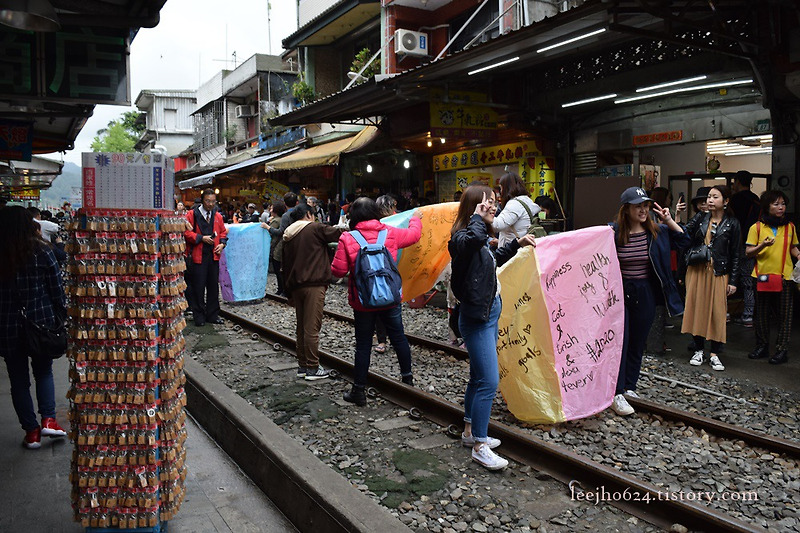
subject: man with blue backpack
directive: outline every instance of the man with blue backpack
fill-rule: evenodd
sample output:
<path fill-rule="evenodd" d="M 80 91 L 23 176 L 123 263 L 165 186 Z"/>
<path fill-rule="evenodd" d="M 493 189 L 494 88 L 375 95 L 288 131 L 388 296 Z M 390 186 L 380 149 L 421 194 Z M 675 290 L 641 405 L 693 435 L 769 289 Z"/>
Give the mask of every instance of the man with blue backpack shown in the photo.
<path fill-rule="evenodd" d="M 416 215 L 410 219 L 408 228 L 397 228 L 383 224 L 380 220 L 382 213 L 375 201 L 367 197 L 360 197 L 352 203 L 349 210 L 349 231 L 341 235 L 331 268 L 334 276 L 341 278 L 349 274 L 348 300 L 354 311 L 356 346 L 355 353 L 354 384 L 350 392 L 344 395 L 345 400 L 360 406 L 366 405 L 365 390 L 376 318 L 380 317 L 386 328 L 388 336 L 397 354 L 403 383 L 413 386 L 413 379 L 410 346 L 404 334 L 401 311 L 402 283 L 396 264 L 398 250 L 415 244 L 421 238 L 421 221 Z"/>

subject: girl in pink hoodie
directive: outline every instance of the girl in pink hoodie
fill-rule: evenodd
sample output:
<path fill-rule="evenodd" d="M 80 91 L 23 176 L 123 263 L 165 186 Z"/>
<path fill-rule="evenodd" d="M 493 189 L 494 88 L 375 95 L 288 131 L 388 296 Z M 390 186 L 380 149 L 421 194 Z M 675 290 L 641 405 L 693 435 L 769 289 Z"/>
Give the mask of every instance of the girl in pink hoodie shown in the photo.
<path fill-rule="evenodd" d="M 380 317 L 386 328 L 388 336 L 397 354 L 402 380 L 406 384 L 413 385 L 412 369 L 410 347 L 404 334 L 400 304 L 380 309 L 368 309 L 361 304 L 353 276 L 350 276 L 348 288 L 348 300 L 354 312 L 356 342 L 354 372 L 354 384 L 350 392 L 343 395 L 346 401 L 362 406 L 366 404 L 365 387 L 369 368 L 376 317 Z M 381 212 L 375 201 L 367 197 L 360 197 L 351 204 L 349 212 L 349 230 L 358 230 L 368 243 L 375 243 L 381 230 L 387 230 L 385 246 L 396 262 L 398 249 L 405 248 L 419 241 L 421 234 L 421 220 L 416 216 L 411 218 L 407 229 L 397 228 L 380 223 Z M 331 266 L 333 275 L 341 278 L 353 271 L 360 247 L 352 235 L 348 231 L 340 237 L 337 250 Z"/>

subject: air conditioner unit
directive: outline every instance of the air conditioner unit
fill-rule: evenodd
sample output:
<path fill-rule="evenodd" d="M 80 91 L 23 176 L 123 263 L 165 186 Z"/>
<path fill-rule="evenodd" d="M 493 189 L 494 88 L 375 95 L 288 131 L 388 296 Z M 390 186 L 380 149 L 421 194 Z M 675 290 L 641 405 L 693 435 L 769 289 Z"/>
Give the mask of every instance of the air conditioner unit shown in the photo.
<path fill-rule="evenodd" d="M 254 106 L 250 105 L 240 105 L 235 107 L 235 114 L 236 118 L 252 117 L 256 114 L 255 111 Z"/>
<path fill-rule="evenodd" d="M 398 54 L 421 57 L 428 55 L 428 36 L 425 32 L 420 32 L 403 29 L 397 29 L 394 35 L 395 53 Z"/>

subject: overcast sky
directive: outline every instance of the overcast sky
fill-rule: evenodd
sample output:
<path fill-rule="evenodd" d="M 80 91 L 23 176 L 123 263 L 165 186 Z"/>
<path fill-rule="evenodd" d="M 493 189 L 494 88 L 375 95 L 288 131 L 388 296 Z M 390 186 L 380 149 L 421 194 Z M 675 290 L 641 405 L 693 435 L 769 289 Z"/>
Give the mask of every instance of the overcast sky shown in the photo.
<path fill-rule="evenodd" d="M 278 56 L 282 51 L 281 40 L 297 29 L 296 0 L 272 0 L 269 15 L 271 32 L 268 28 L 268 0 L 230 0 L 224 3 L 217 0 L 168 0 L 160 13 L 160 24 L 154 28 L 140 30 L 131 46 L 130 69 L 132 103 L 142 89 L 195 89 L 222 68 L 233 68 L 232 53 L 236 52 L 237 65 L 256 53 L 271 53 Z M 90 150 L 90 143 L 98 131 L 132 107 L 99 105 L 77 138 L 74 149 L 66 153 L 64 160 L 80 165 L 80 153 Z M 56 159 L 59 153 L 45 156 Z"/>

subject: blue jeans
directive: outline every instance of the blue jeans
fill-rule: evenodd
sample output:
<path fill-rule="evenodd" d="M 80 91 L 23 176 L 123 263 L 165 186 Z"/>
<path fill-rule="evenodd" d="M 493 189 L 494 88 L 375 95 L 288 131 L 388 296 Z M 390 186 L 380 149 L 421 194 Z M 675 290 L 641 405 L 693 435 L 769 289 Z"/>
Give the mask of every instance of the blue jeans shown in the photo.
<path fill-rule="evenodd" d="M 648 334 L 654 321 L 657 298 L 653 281 L 649 279 L 631 279 L 623 281 L 625 299 L 624 316 L 624 333 L 622 353 L 615 394 L 621 394 L 628 390 L 635 391 L 640 373 L 644 349 Z"/>
<path fill-rule="evenodd" d="M 366 385 L 370 362 L 370 357 L 372 350 L 372 342 L 376 319 L 380 318 L 384 325 L 389 339 L 396 352 L 402 377 L 412 376 L 412 367 L 410 347 L 403 328 L 401 306 L 397 304 L 394 308 L 374 311 L 362 311 L 354 310 L 354 316 L 356 343 L 354 367 L 354 385 L 362 387 Z"/>
<path fill-rule="evenodd" d="M 28 431 L 35 429 L 39 426 L 30 392 L 30 376 L 28 364 L 30 360 L 36 385 L 36 393 L 39 412 L 42 418 L 55 418 L 55 401 L 54 382 L 52 370 L 52 360 L 48 358 L 40 358 L 30 359 L 26 356 L 18 354 L 5 356 L 5 360 L 9 377 L 12 402 L 23 430 Z"/>
<path fill-rule="evenodd" d="M 484 322 L 475 319 L 462 312 L 459 317 L 458 325 L 470 358 L 470 379 L 466 389 L 464 400 L 465 413 L 464 420 L 472 424 L 472 434 L 477 442 L 486 442 L 488 435 L 488 427 L 492 404 L 494 400 L 499 382 L 498 357 L 497 353 L 498 323 L 502 307 L 501 297 L 496 296 L 491 307 L 488 320 Z"/>

